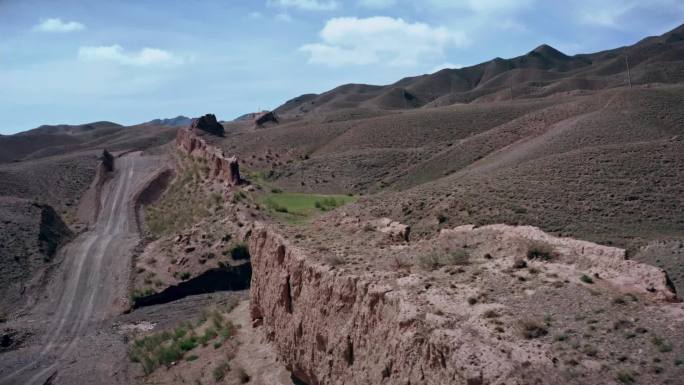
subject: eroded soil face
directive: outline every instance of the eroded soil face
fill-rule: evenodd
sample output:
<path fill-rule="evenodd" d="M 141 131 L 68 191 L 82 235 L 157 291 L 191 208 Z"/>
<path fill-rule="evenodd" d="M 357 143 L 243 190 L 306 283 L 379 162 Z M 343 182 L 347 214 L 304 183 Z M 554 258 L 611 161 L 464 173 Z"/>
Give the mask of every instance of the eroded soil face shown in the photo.
<path fill-rule="evenodd" d="M 410 243 L 396 240 L 352 217 L 336 213 L 315 222 L 309 230 L 257 229 L 252 240 L 254 276 L 252 291 L 253 318 L 260 323 L 291 366 L 300 370 L 294 373 L 308 383 L 346 383 L 353 380 L 365 383 L 419 381 L 423 374 L 427 383 L 482 381 L 489 383 L 574 383 L 617 383 L 633 381 L 648 383 L 675 383 L 683 373 L 681 363 L 683 334 L 674 326 L 684 323 L 684 308 L 677 302 L 662 270 L 624 259 L 624 250 L 550 236 L 534 228 L 496 225 L 477 228 L 467 226 L 446 230 L 432 238 Z"/>

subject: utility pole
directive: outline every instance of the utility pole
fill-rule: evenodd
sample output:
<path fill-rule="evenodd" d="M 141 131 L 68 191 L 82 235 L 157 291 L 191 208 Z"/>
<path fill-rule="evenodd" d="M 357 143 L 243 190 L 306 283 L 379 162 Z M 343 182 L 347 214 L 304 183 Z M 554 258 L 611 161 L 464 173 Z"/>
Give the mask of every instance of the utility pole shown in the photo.
<path fill-rule="evenodd" d="M 625 60 L 627 71 L 629 88 L 631 89 L 632 88 L 631 73 L 629 65 L 628 57 L 629 56 L 625 55 Z"/>

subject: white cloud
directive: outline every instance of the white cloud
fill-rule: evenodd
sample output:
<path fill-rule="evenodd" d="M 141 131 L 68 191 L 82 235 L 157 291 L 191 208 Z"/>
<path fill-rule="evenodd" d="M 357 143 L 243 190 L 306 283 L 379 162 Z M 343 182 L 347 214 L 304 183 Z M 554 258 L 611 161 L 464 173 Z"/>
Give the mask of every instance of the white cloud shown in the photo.
<path fill-rule="evenodd" d="M 452 8 L 468 10 L 473 12 L 482 13 L 509 13 L 521 9 L 527 8 L 534 4 L 536 0 L 464 0 L 460 1 L 448 0 L 428 0 L 427 2 L 433 6 L 444 8 Z"/>
<path fill-rule="evenodd" d="M 646 10 L 655 8 L 666 9 L 671 13 L 675 14 L 684 12 L 684 4 L 679 0 L 652 0 L 648 1 L 636 0 L 585 0 L 577 2 L 575 7 L 578 18 L 581 23 L 590 25 L 620 29 L 624 29 L 623 20 L 632 16 L 639 17 L 640 10 Z"/>
<path fill-rule="evenodd" d="M 68 22 L 64 22 L 58 18 L 50 18 L 42 21 L 34 27 L 34 30 L 44 32 L 58 32 L 60 33 L 77 31 L 85 29 L 84 25 L 78 22 L 72 21 Z"/>
<path fill-rule="evenodd" d="M 638 4 L 632 1 L 618 0 L 604 0 L 599 2 L 593 1 L 586 1 L 580 5 L 579 14 L 580 21 L 586 24 L 608 27 L 613 27 L 617 26 L 619 18 L 634 8 Z"/>
<path fill-rule="evenodd" d="M 444 27 L 435 27 L 422 23 L 409 23 L 400 18 L 396 19 L 389 17 L 380 16 L 361 19 L 354 17 L 335 18 L 328 20 L 320 34 L 322 42 L 304 45 L 299 49 L 310 54 L 309 62 L 333 66 L 356 65 L 364 65 L 382 62 L 391 65 L 415 65 L 422 59 L 427 59 L 442 56 L 448 47 L 463 47 L 468 45 L 469 41 L 463 32 L 450 30 Z"/>
<path fill-rule="evenodd" d="M 335 0 L 268 0 L 268 5 L 271 5 L 283 7 L 292 7 L 297 8 L 302 10 L 313 11 L 328 11 L 337 9 L 339 7 L 339 3 Z"/>
<path fill-rule="evenodd" d="M 109 61 L 124 65 L 137 66 L 164 65 L 173 65 L 182 64 L 184 60 L 174 55 L 167 51 L 155 48 L 144 48 L 136 52 L 127 52 L 119 45 L 112 45 L 110 46 L 87 46 L 79 48 L 78 57 L 84 61 Z"/>
<path fill-rule="evenodd" d="M 377 9 L 387 8 L 396 4 L 396 0 L 358 0 L 358 5 L 363 7 Z"/>

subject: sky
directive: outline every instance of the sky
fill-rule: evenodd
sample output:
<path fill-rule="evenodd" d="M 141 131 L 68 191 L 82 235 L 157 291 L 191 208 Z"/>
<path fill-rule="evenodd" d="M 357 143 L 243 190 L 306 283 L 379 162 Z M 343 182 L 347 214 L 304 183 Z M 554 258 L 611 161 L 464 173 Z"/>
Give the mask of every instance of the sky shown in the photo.
<path fill-rule="evenodd" d="M 248 112 L 273 108 L 303 93 L 320 93 L 346 83 L 390 84 L 404 77 L 472 65 L 498 57 L 508 58 L 520 55 L 546 43 L 568 54 L 587 53 L 635 43 L 646 36 L 662 34 L 684 23 L 684 0 L 579 0 L 571 1 L 529 0 L 249 0 L 0 0 L 0 134 L 10 134 L 46 124 L 76 124 L 104 120 L 130 125 L 155 119 L 215 113 L 219 119 L 229 120 Z"/>

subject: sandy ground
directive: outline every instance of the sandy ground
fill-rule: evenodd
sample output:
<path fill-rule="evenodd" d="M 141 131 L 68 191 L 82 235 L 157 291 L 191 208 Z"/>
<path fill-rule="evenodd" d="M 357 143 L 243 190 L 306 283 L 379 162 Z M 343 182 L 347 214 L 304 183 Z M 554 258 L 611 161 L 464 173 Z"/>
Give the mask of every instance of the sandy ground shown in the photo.
<path fill-rule="evenodd" d="M 263 333 L 258 329 L 253 328 L 250 315 L 249 306 L 249 301 L 243 301 L 232 311 L 231 315 L 235 323 L 241 326 L 237 335 L 238 342 L 240 347 L 233 361 L 238 366 L 244 368 L 246 372 L 251 376 L 250 384 L 261 385 L 293 385 L 290 374 L 285 368 L 282 362 L 277 362 L 277 354 L 272 346 L 266 342 Z"/>

